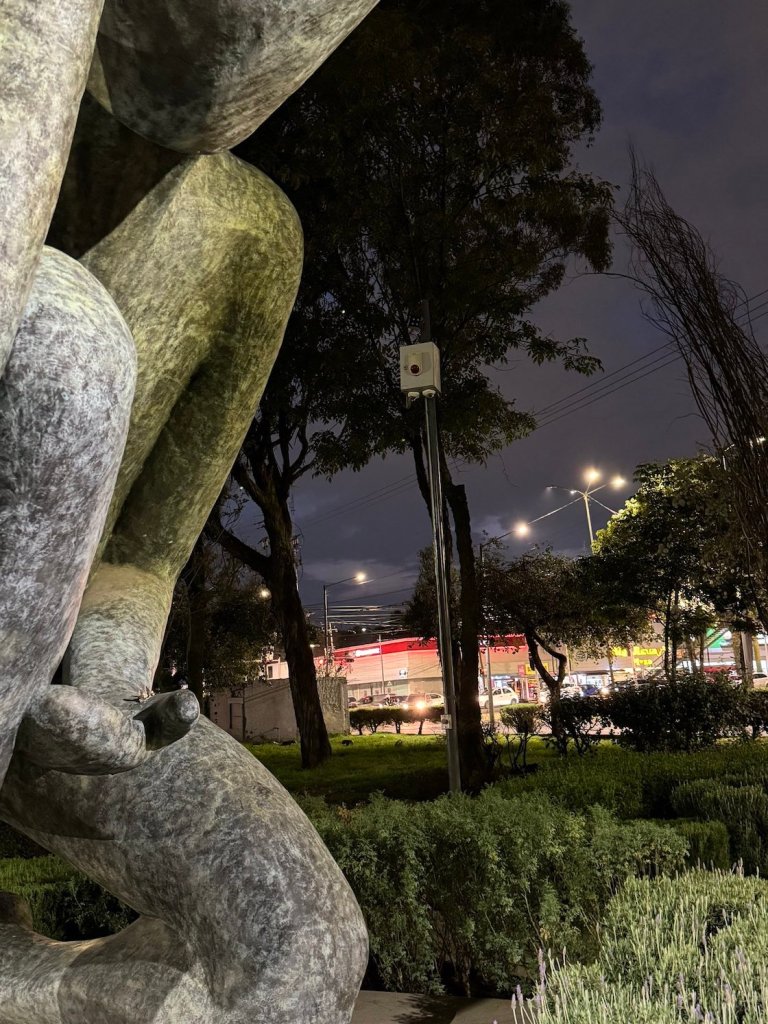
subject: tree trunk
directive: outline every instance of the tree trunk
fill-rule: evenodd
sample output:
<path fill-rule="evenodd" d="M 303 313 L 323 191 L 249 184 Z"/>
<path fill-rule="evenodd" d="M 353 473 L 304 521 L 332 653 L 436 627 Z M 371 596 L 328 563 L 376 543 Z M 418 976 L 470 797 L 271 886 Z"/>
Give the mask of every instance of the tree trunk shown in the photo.
<path fill-rule="evenodd" d="M 291 693 L 300 739 L 302 768 L 314 768 L 326 761 L 332 753 L 318 692 L 316 670 L 304 611 L 298 591 L 292 550 L 281 545 L 279 555 L 273 550 L 270 560 L 274 568 L 269 584 L 273 595 L 273 605 L 282 636 L 288 668 Z"/>
<path fill-rule="evenodd" d="M 486 767 L 478 692 L 479 660 L 478 638 L 480 630 L 480 600 L 477 582 L 475 556 L 472 544 L 470 516 L 465 487 L 447 481 L 446 494 L 453 519 L 460 574 L 460 633 L 461 657 L 457 681 L 457 733 L 462 780 L 468 788 L 475 789 L 485 781 Z"/>
<path fill-rule="evenodd" d="M 197 543 L 182 573 L 187 588 L 189 615 L 189 625 L 187 639 L 187 676 L 189 689 L 195 694 L 202 710 L 204 703 L 203 689 L 208 627 L 208 592 L 206 588 L 206 575 L 204 543 L 201 537 Z"/>
<path fill-rule="evenodd" d="M 555 649 L 552 645 L 547 643 L 534 629 L 525 630 L 525 636 L 529 651 L 530 658 L 541 679 L 547 686 L 550 698 L 549 702 L 551 727 L 553 736 L 561 753 L 565 754 L 567 750 L 567 737 L 564 731 L 560 720 L 559 709 L 561 697 L 561 686 L 567 671 L 567 656 Z M 546 668 L 540 653 L 540 647 L 556 660 L 558 667 L 556 677 Z"/>
<path fill-rule="evenodd" d="M 266 556 L 255 550 L 221 526 L 212 531 L 224 548 L 263 577 L 272 594 L 272 606 L 280 631 L 285 651 L 293 706 L 300 738 L 302 768 L 315 768 L 331 756 L 332 751 L 320 703 L 315 666 L 306 619 L 298 590 L 292 542 L 293 530 L 287 499 L 281 498 L 274 486 L 262 481 L 259 504 L 264 518 L 264 526 L 269 538 L 270 554 Z"/>

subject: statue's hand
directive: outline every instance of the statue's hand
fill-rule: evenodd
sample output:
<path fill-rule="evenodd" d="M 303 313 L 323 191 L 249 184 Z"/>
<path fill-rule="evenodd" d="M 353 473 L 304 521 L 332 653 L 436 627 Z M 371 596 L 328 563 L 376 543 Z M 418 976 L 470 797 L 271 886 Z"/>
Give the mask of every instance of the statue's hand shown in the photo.
<path fill-rule="evenodd" d="M 167 746 L 187 734 L 199 717 L 199 706 L 195 695 L 187 689 L 157 696 L 141 705 L 137 713 L 124 712 L 72 686 L 50 686 L 41 698 L 30 708 L 19 729 L 15 750 L 37 766 L 73 774 L 106 775 L 128 771 L 141 765 L 151 751 Z"/>

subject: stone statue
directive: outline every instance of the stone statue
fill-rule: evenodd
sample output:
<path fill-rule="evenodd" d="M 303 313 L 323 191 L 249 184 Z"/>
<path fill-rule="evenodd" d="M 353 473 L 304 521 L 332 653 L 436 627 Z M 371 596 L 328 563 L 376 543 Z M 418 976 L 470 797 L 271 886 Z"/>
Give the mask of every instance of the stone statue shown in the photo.
<path fill-rule="evenodd" d="M 364 925 L 350 889 L 303 813 L 270 774 L 236 742 L 198 715 L 197 701 L 188 690 L 147 699 L 176 579 L 226 478 L 275 358 L 299 283 L 302 233 L 289 202 L 267 178 L 222 150 L 248 134 L 296 88 L 375 4 L 371 0 L 106 0 L 62 0 L 0 0 L 0 59 L 4 82 L 0 158 L 0 494 L 0 780 L 0 816 L 85 872 L 143 915 L 117 936 L 86 943 L 56 943 L 35 934 L 19 901 L 0 897 L 0 1024 L 345 1024 L 350 1018 L 368 952 Z M 78 261 L 43 245 L 62 178 L 89 67 L 88 89 L 119 122 L 161 148 L 151 181 L 104 237 L 97 237 Z M 65 686 L 49 685 L 63 656 Z"/>

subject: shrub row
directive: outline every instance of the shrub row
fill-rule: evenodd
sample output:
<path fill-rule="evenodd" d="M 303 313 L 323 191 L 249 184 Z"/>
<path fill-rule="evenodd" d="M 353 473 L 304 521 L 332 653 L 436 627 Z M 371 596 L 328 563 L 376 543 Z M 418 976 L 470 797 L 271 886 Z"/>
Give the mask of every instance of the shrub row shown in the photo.
<path fill-rule="evenodd" d="M 429 707 L 421 711 L 394 706 L 379 708 L 355 708 L 350 711 L 350 726 L 361 735 L 366 728 L 372 733 L 376 733 L 379 727 L 383 725 L 394 725 L 396 731 L 399 735 L 403 724 L 418 724 L 420 736 L 425 721 L 434 722 L 439 722 L 444 712 L 443 706 Z"/>
<path fill-rule="evenodd" d="M 563 754 L 570 743 L 579 754 L 588 751 L 608 730 L 622 746 L 641 752 L 678 751 L 692 752 L 712 746 L 721 738 L 756 739 L 768 730 L 768 691 L 745 691 L 726 682 L 693 675 L 680 676 L 675 682 L 658 681 L 625 690 L 608 697 L 585 697 L 565 699 L 541 711 L 540 717 L 549 727 Z M 514 729 L 514 709 L 503 709 L 500 719 Z"/>
<path fill-rule="evenodd" d="M 761 1024 L 768 1015 L 768 882 L 720 872 L 695 871 L 677 878 L 630 879 L 610 903 L 601 930 L 601 945 L 597 961 L 589 966 L 558 966 L 548 976 L 544 964 L 536 998 L 538 1024 L 679 1024 L 697 1021 L 721 1024 Z"/>
<path fill-rule="evenodd" d="M 506 780 L 496 785 L 508 796 L 540 792 L 567 808 L 580 812 L 595 804 L 605 806 L 622 818 L 673 818 L 678 812 L 672 801 L 672 793 L 679 785 L 697 780 L 715 780 L 735 785 L 756 785 L 768 790 L 768 745 L 761 743 L 730 743 L 691 754 L 639 754 L 603 745 L 594 757 L 579 759 L 554 759 L 541 763 L 536 774 Z"/>
<path fill-rule="evenodd" d="M 53 939 L 66 940 L 90 939 L 114 933 L 129 924 L 137 915 L 104 889 L 56 857 L 47 856 L 30 859 L 18 858 L 0 860 L 0 891 L 10 892 L 22 897 L 30 906 L 35 930 Z"/>
<path fill-rule="evenodd" d="M 410 805 L 377 797 L 369 805 L 351 810 L 330 808 L 317 798 L 305 807 L 355 892 L 368 925 L 373 960 L 384 987 L 401 991 L 440 992 L 446 983 L 455 991 L 510 991 L 535 972 L 538 946 L 568 947 L 583 956 L 590 948 L 595 923 L 606 901 L 626 877 L 674 872 L 686 864 L 687 838 L 670 827 L 648 821 L 623 823 L 599 806 L 577 815 L 538 795 L 508 799 L 494 786 L 477 798 L 441 798 L 429 804 Z"/>

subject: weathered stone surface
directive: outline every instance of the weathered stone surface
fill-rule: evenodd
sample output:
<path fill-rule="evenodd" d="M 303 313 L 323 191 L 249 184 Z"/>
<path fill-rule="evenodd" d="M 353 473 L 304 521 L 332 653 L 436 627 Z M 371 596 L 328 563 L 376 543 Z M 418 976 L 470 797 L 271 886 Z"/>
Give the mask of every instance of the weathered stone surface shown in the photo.
<path fill-rule="evenodd" d="M 85 255 L 81 261 L 111 293 L 133 333 L 137 349 L 138 374 L 129 435 L 105 531 L 109 544 L 105 561 L 160 572 L 173 581 L 186 561 L 233 462 L 259 400 L 281 341 L 300 280 L 303 235 L 294 210 L 280 190 L 261 173 L 229 154 L 187 159 L 173 169 L 111 234 Z"/>
<path fill-rule="evenodd" d="M 126 126 L 161 145 L 187 153 L 214 152 L 231 147 L 254 131 L 313 72 L 374 6 L 378 0 L 220 0 L 215 4 L 207 0 L 106 0 L 89 86 L 90 92 Z"/>
<path fill-rule="evenodd" d="M 0 675 L 0 782 L 23 714 L 46 689 L 69 640 L 107 511 L 126 437 L 135 377 L 135 352 L 130 333 L 110 296 L 84 268 L 60 253 L 45 249 L 0 387 Z"/>
<path fill-rule="evenodd" d="M 31 933 L 14 906 L 0 925 L 0 1022 L 8 1024 L 348 1024 L 367 957 L 366 930 L 352 892 L 306 817 L 277 781 L 239 744 L 204 719 L 191 726 L 196 709 L 182 693 L 165 695 L 140 706 L 134 700 L 151 683 L 173 588 L 240 445 L 275 357 L 294 298 L 301 264 L 301 233 L 293 210 L 272 182 L 229 155 L 190 159 L 177 166 L 83 261 L 114 295 L 136 339 L 139 370 L 129 435 L 101 546 L 102 556 L 85 593 L 64 671 L 77 696 L 108 701 L 113 711 L 84 728 L 87 715 L 72 697 L 48 696 L 30 708 L 0 798 L 0 816 L 72 862 L 145 916 L 118 936 L 92 943 L 53 943 Z"/>
<path fill-rule="evenodd" d="M 92 55 L 103 0 L 2 0 L 0 7 L 0 80 L 2 84 L 2 104 L 0 108 L 0 376 L 6 363 L 28 295 L 59 190 Z"/>
<path fill-rule="evenodd" d="M 99 881 L 142 914 L 149 915 L 113 939 L 76 944 L 47 943 L 17 925 L 0 925 L 0 1014 L 3 1024 L 78 1024 L 107 1021 L 114 1024 L 348 1024 L 367 957 L 366 931 L 351 890 L 314 830 L 288 793 L 242 746 L 204 719 L 183 740 L 156 752 L 138 769 L 113 776 L 82 776 L 42 770 L 16 755 L 9 771 L 0 806 L 4 818 Z M 29 978 L 45 978 L 40 993 L 30 994 Z M 46 1003 L 47 991 L 57 994 L 55 1004 Z"/>

